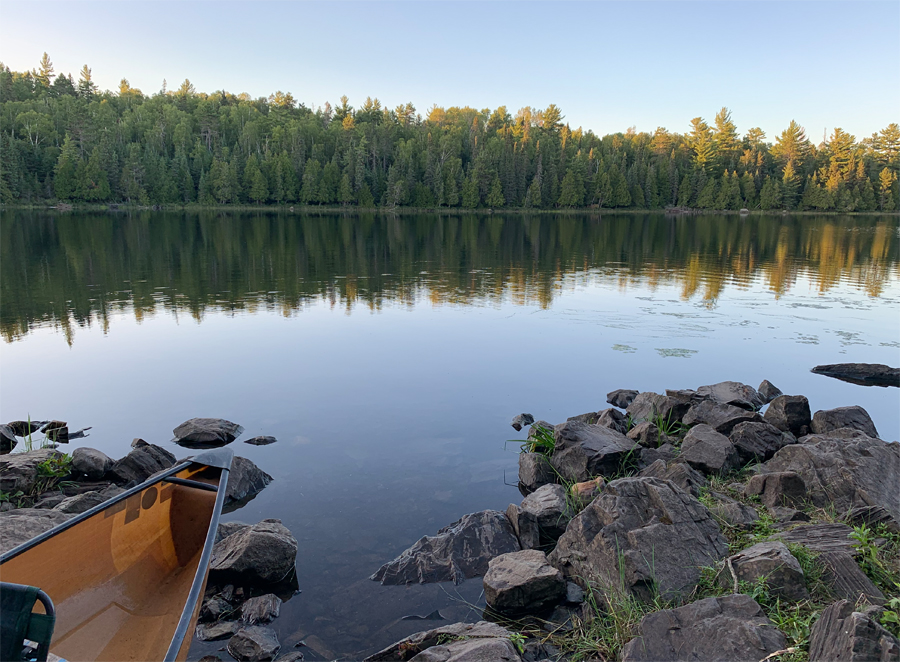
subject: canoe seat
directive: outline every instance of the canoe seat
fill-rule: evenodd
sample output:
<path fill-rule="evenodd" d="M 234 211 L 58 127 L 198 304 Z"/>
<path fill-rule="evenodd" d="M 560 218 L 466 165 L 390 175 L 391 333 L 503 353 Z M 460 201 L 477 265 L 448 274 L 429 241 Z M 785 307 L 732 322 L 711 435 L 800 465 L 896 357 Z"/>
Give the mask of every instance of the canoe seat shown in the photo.
<path fill-rule="evenodd" d="M 45 662 L 48 656 L 50 643 L 55 625 L 55 611 L 50 597 L 39 588 L 4 582 L 0 582 L 0 660 Z M 33 609 L 38 600 L 42 603 L 46 614 L 34 613 Z"/>

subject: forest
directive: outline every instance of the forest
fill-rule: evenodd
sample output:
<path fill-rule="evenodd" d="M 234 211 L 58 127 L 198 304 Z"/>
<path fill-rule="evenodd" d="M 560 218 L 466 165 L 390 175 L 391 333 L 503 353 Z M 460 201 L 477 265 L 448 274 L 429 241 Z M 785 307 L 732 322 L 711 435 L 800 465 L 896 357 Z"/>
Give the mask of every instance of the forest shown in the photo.
<path fill-rule="evenodd" d="M 772 142 L 759 127 L 740 135 L 728 108 L 721 108 L 711 123 L 698 116 L 690 120 L 686 134 L 659 127 L 652 133 L 629 130 L 600 137 L 589 130 L 572 129 L 557 105 L 516 111 L 433 106 L 422 115 L 410 102 L 390 109 L 371 97 L 355 108 L 344 95 L 335 106 L 309 108 L 281 90 L 263 99 L 221 91 L 201 93 L 187 79 L 178 87 L 146 95 L 123 78 L 117 91 L 99 91 L 86 64 L 77 76 L 56 74 L 46 52 L 34 71 L 14 72 L 0 62 L 0 202 L 10 205 L 38 205 L 59 202 L 148 205 L 302 205 L 331 207 L 452 209 L 662 209 L 668 207 L 719 210 L 897 211 L 900 207 L 900 127 L 896 122 L 862 140 L 838 128 L 817 146 L 795 120 Z"/>

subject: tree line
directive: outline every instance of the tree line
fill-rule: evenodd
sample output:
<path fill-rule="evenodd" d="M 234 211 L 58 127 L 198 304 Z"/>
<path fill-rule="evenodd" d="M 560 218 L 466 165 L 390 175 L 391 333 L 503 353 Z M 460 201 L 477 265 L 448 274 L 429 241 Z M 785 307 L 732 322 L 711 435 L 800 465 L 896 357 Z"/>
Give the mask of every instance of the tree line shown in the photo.
<path fill-rule="evenodd" d="M 174 204 L 291 204 L 359 207 L 478 208 L 618 208 L 659 209 L 667 207 L 731 210 L 897 211 L 900 207 L 900 127 L 896 122 L 861 141 L 839 128 L 817 146 L 795 120 L 771 143 L 760 128 L 751 128 L 741 137 L 728 108 L 722 108 L 710 123 L 697 116 L 684 134 L 658 127 L 653 133 L 629 131 L 601 136 L 583 128 L 571 129 L 559 107 L 521 108 L 513 115 L 506 108 L 432 107 L 423 116 L 410 102 L 390 109 L 371 97 L 355 108 L 344 95 L 334 107 L 309 108 L 282 91 L 257 99 L 224 91 L 201 93 L 187 79 L 177 88 L 146 95 L 123 78 L 117 91 L 99 91 L 86 64 L 75 81 L 72 75 L 55 75 L 46 52 L 35 70 L 16 73 L 0 62 L 0 202 L 25 205 L 55 200 L 93 203 Z"/>

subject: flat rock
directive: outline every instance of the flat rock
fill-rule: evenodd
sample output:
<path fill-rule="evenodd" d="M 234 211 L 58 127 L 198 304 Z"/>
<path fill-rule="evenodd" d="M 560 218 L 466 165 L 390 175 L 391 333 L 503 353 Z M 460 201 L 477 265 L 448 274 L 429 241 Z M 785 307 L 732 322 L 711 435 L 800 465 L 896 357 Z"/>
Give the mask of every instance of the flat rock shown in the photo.
<path fill-rule="evenodd" d="M 900 368 L 893 368 L 883 364 L 848 363 L 838 364 L 819 365 L 810 370 L 814 373 L 836 378 L 851 383 L 868 386 L 891 386 L 900 387 Z"/>
<path fill-rule="evenodd" d="M 877 622 L 863 613 L 854 611 L 854 604 L 847 600 L 840 600 L 825 609 L 810 630 L 809 657 L 810 662 L 897 662 L 900 658 L 900 642 Z"/>
<path fill-rule="evenodd" d="M 706 474 L 725 474 L 739 467 L 739 455 L 729 438 L 715 430 L 712 426 L 705 424 L 700 424 L 691 428 L 682 442 L 682 452 L 680 458 L 695 469 Z"/>
<path fill-rule="evenodd" d="M 709 492 L 714 501 L 713 505 L 708 508 L 716 520 L 731 527 L 744 530 L 750 530 L 759 518 L 758 514 L 754 508 L 747 506 L 736 500 L 724 494 L 716 492 Z"/>
<path fill-rule="evenodd" d="M 754 583 L 763 578 L 772 594 L 790 601 L 801 601 L 809 598 L 804 574 L 799 563 L 783 542 L 762 542 L 745 549 L 729 558 L 738 580 Z"/>
<path fill-rule="evenodd" d="M 84 447 L 75 448 L 72 454 L 72 468 L 73 472 L 84 476 L 89 480 L 101 480 L 112 467 L 114 463 L 112 459 L 100 451 L 92 448 Z"/>
<path fill-rule="evenodd" d="M 270 622 L 279 616 L 282 600 L 272 593 L 253 597 L 244 602 L 241 608 L 241 620 L 251 625 Z"/>
<path fill-rule="evenodd" d="M 61 453 L 53 449 L 46 448 L 20 453 L 10 454 L 0 457 L 0 491 L 7 492 L 13 494 L 19 491 L 29 495 L 33 490 L 38 479 L 38 465 L 51 458 L 60 457 Z"/>
<path fill-rule="evenodd" d="M 701 424 L 707 424 L 723 435 L 729 435 L 737 424 L 747 422 L 757 422 L 762 421 L 762 417 L 754 411 L 750 411 L 732 405 L 719 403 L 712 400 L 705 400 L 690 407 L 682 420 L 684 424 L 691 427 Z"/>
<path fill-rule="evenodd" d="M 195 448 L 210 448 L 224 446 L 234 441 L 243 431 L 243 427 L 227 420 L 218 418 L 194 418 L 188 420 L 176 427 L 173 431 L 174 437 L 173 441 L 183 446 Z"/>
<path fill-rule="evenodd" d="M 658 478 L 664 480 L 670 481 L 681 489 L 695 497 L 699 497 L 700 489 L 707 485 L 707 481 L 703 475 L 685 462 L 657 460 L 639 472 L 638 476 Z"/>
<path fill-rule="evenodd" d="M 244 443 L 257 446 L 268 445 L 278 442 L 276 438 L 272 436 L 257 436 L 251 438 L 244 441 Z"/>
<path fill-rule="evenodd" d="M 212 641 L 229 637 L 235 634 L 241 626 L 241 623 L 236 621 L 222 621 L 214 623 L 202 623 L 198 624 L 195 630 L 196 637 L 201 641 Z"/>
<path fill-rule="evenodd" d="M 20 508 L 15 510 L 0 513 L 0 553 L 4 553 L 40 534 L 70 519 L 72 515 L 49 509 Z"/>
<path fill-rule="evenodd" d="M 85 512 L 90 509 L 107 501 L 109 497 L 95 491 L 89 491 L 81 494 L 66 498 L 52 509 L 69 514 L 79 514 Z"/>
<path fill-rule="evenodd" d="M 659 611 L 649 614 L 642 619 L 637 637 L 626 644 L 620 656 L 621 662 L 758 662 L 773 653 L 787 647 L 784 635 L 778 631 L 757 603 L 747 595 L 737 594 L 721 597 L 707 598 L 676 609 Z"/>
<path fill-rule="evenodd" d="M 566 596 L 566 583 L 561 573 L 549 563 L 545 554 L 539 550 L 530 549 L 500 555 L 490 561 L 488 570 L 483 579 L 485 598 L 488 605 L 497 611 L 508 614 L 520 614 L 537 612 L 547 607 L 563 601 Z"/>
<path fill-rule="evenodd" d="M 227 650 L 230 655 L 240 662 L 260 662 L 274 660 L 281 647 L 276 634 L 272 628 L 259 626 L 244 626 L 228 641 Z"/>
<path fill-rule="evenodd" d="M 294 569 L 298 545 L 296 540 L 289 530 L 276 519 L 266 519 L 254 525 L 240 530 L 222 540 L 213 547 L 210 565 L 211 577 L 221 584 L 221 579 L 237 578 L 246 582 L 274 583 L 286 578 Z"/>
<path fill-rule="evenodd" d="M 623 409 L 627 408 L 633 401 L 639 392 L 636 390 L 618 389 L 608 393 L 606 401 L 613 406 Z"/>
<path fill-rule="evenodd" d="M 132 451 L 123 458 L 115 462 L 108 473 L 116 483 L 123 484 L 133 483 L 140 484 L 156 473 L 173 466 L 176 460 L 174 455 L 159 446 L 147 443 L 142 440 L 135 440 Z"/>
<path fill-rule="evenodd" d="M 225 500 L 225 505 L 248 500 L 260 492 L 273 480 L 272 476 L 263 471 L 249 459 L 238 456 L 234 456 L 229 474 Z"/>
<path fill-rule="evenodd" d="M 850 554 L 855 556 L 857 551 L 853 544 L 854 540 L 849 537 L 854 530 L 844 524 L 813 524 L 809 525 L 801 525 L 787 531 L 774 534 L 767 540 L 779 540 L 785 543 L 795 543 L 817 552 L 840 552 Z"/>
<path fill-rule="evenodd" d="M 552 466 L 561 477 L 568 481 L 583 482 L 599 475 L 608 476 L 620 470 L 629 460 L 638 461 L 639 446 L 619 432 L 599 425 L 586 424 L 576 421 L 567 421 L 554 427 L 555 450 L 550 459 Z"/>
<path fill-rule="evenodd" d="M 753 462 L 760 462 L 770 459 L 778 450 L 791 443 L 796 443 L 796 439 L 790 433 L 784 432 L 767 422 L 748 422 L 737 424 L 729 435 L 729 439 L 738 453 L 741 465 Z"/>
<path fill-rule="evenodd" d="M 785 432 L 790 432 L 796 437 L 804 436 L 808 431 L 811 420 L 811 414 L 808 399 L 804 396 L 780 395 L 773 399 L 766 410 L 764 417 L 765 421 Z"/>
<path fill-rule="evenodd" d="M 849 406 L 825 410 L 819 410 L 813 415 L 810 427 L 811 433 L 823 435 L 831 431 L 846 428 L 860 430 L 868 436 L 874 438 L 878 438 L 878 433 L 870 416 L 866 410 L 859 406 Z"/>
<path fill-rule="evenodd" d="M 467 515 L 437 532 L 436 536 L 425 536 L 395 559 L 381 567 L 370 579 L 389 585 L 415 583 L 423 583 L 452 580 L 457 584 L 468 578 L 485 575 L 490 559 L 508 552 L 519 551 L 520 545 L 510 522 L 504 513 L 491 510 L 486 510 Z"/>
<path fill-rule="evenodd" d="M 863 602 L 874 604 L 883 604 L 885 599 L 883 594 L 865 574 L 854 559 L 849 553 L 837 551 L 821 552 L 816 560 L 824 570 L 824 577 L 834 597 L 848 600 L 854 605 Z"/>
<path fill-rule="evenodd" d="M 757 389 L 758 393 L 765 403 L 769 403 L 777 397 L 784 393 L 768 380 L 763 380 Z"/>
<path fill-rule="evenodd" d="M 442 662 L 449 662 L 450 656 L 458 654 L 459 648 L 452 652 L 447 652 L 448 645 L 467 642 L 491 642 L 491 647 L 484 652 L 489 656 L 454 657 L 460 662 L 506 662 L 520 659 L 509 639 L 511 633 L 500 625 L 485 621 L 474 623 L 455 623 L 438 628 L 413 634 L 366 658 L 364 662 L 377 662 L 401 660 L 412 660 L 414 655 L 419 660 L 434 660 L 435 656 L 427 657 L 418 657 L 434 648 L 438 648 L 434 652 Z M 505 642 L 510 648 L 499 647 L 494 642 Z"/>
<path fill-rule="evenodd" d="M 716 384 L 699 387 L 696 391 L 698 395 L 709 398 L 718 403 L 735 406 L 752 411 L 759 410 L 766 402 L 753 387 L 734 381 L 725 381 Z"/>
<path fill-rule="evenodd" d="M 529 491 L 533 491 L 543 485 L 555 482 L 556 476 L 547 456 L 541 453 L 520 453 L 518 461 L 519 467 L 518 475 L 520 483 L 525 490 Z"/>
<path fill-rule="evenodd" d="M 555 540 L 565 531 L 567 525 L 573 514 L 567 502 L 565 488 L 556 484 L 543 486 L 524 498 L 519 508 L 533 515 L 535 519 L 541 534 L 545 538 Z"/>
<path fill-rule="evenodd" d="M 696 498 L 667 481 L 654 478 L 638 477 L 619 479 L 608 483 L 601 494 L 573 519 L 550 556 L 551 562 L 568 577 L 597 582 L 602 588 L 619 589 L 624 578 L 624 588 L 642 599 L 651 599 L 656 586 L 663 597 L 689 594 L 700 578 L 700 567 L 713 564 L 727 554 L 727 543 L 709 512 Z"/>
<path fill-rule="evenodd" d="M 803 507 L 807 499 L 807 491 L 805 483 L 799 473 L 791 471 L 758 474 L 753 476 L 747 484 L 744 494 L 748 496 L 759 496 L 762 503 L 771 508 L 780 506 L 795 507 Z"/>

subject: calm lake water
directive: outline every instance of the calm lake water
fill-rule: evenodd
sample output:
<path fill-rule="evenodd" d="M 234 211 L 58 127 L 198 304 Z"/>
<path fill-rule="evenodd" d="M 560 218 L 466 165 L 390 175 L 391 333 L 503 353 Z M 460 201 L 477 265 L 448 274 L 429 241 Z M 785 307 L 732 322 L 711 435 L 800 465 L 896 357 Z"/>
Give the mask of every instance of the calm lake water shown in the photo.
<path fill-rule="evenodd" d="M 246 426 L 245 436 L 274 435 L 280 442 L 267 447 L 231 444 L 276 479 L 257 498 L 225 519 L 250 522 L 280 517 L 298 539 L 298 594 L 285 603 L 274 625 L 286 652 L 303 639 L 308 659 L 361 657 L 401 637 L 439 623 L 402 618 L 439 611 L 450 622 L 479 616 L 481 582 L 383 588 L 366 577 L 409 545 L 467 513 L 518 502 L 516 437 L 508 421 L 522 411 L 552 422 L 607 407 L 604 394 L 618 387 L 657 391 L 735 380 L 754 385 L 767 378 L 786 393 L 808 395 L 813 410 L 857 404 L 869 410 L 883 439 L 898 439 L 898 390 L 857 386 L 808 372 L 816 364 L 842 362 L 900 363 L 900 242 L 897 217 L 711 216 L 670 218 L 658 215 L 534 216 L 423 216 L 227 214 L 67 214 L 4 212 L 0 221 L 0 367 L 0 420 L 57 418 L 76 428 L 94 426 L 89 438 L 75 441 L 121 458 L 135 436 L 187 455 L 170 442 L 173 427 L 193 416 L 223 417 Z M 224 646 L 214 642 L 193 645 L 191 660 Z"/>

